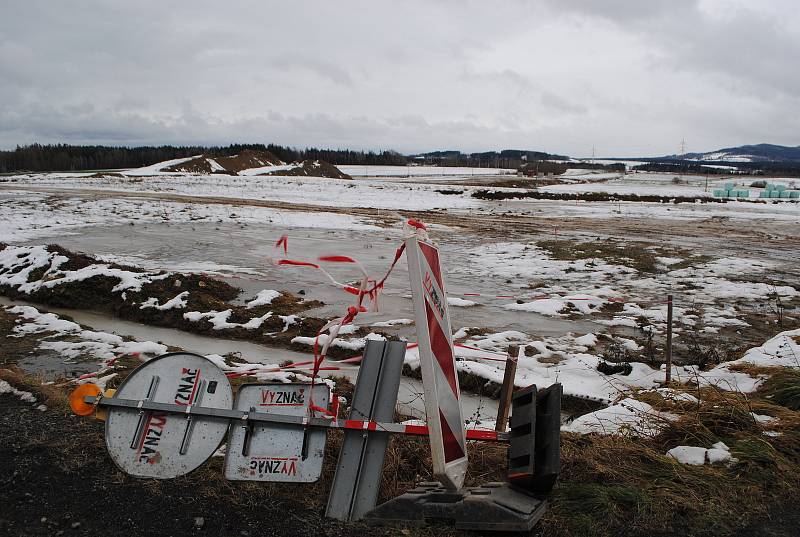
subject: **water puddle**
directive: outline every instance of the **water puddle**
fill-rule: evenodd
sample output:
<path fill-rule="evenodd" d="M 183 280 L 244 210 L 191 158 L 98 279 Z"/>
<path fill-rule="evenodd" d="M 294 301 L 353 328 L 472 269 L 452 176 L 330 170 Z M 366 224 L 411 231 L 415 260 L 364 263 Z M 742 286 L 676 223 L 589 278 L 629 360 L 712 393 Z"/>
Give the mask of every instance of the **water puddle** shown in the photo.
<path fill-rule="evenodd" d="M 133 226 L 93 227 L 82 230 L 80 234 L 50 238 L 69 249 L 97 255 L 113 255 L 130 259 L 148 268 L 198 272 L 218 270 L 226 281 L 243 289 L 241 300 L 250 298 L 264 288 L 288 291 L 325 302 L 325 306 L 307 313 L 314 316 L 332 317 L 341 315 L 352 302 L 352 296 L 328 284 L 325 276 L 312 269 L 272 266 L 267 259 L 282 254 L 274 249 L 274 239 L 289 232 L 289 257 L 312 261 L 322 255 L 339 254 L 348 255 L 360 260 L 370 275 L 383 276 L 393 258 L 401 237 L 397 230 L 371 231 L 285 228 L 272 223 L 244 226 L 227 223 L 161 224 L 149 223 Z M 535 314 L 521 314 L 501 308 L 511 300 L 503 299 L 465 297 L 480 304 L 472 307 L 450 307 L 453 330 L 463 327 L 479 327 L 494 331 L 517 330 L 535 337 L 559 336 L 569 332 L 580 334 L 598 331 L 598 326 L 590 322 L 548 317 Z M 360 315 L 356 323 L 364 326 L 378 321 L 413 317 L 406 261 L 401 260 L 395 268 L 380 299 L 380 312 Z M 450 297 L 463 297 L 464 293 L 478 293 L 491 296 L 508 293 L 508 286 L 503 278 L 487 274 L 478 279 L 454 272 L 447 278 Z M 477 243 L 465 243 L 455 235 L 439 234 L 438 239 L 445 266 L 466 266 L 473 262 L 468 251 Z M 360 274 L 350 265 L 330 264 L 325 267 L 341 282 L 356 283 Z M 40 244 L 48 240 L 39 239 L 30 243 Z"/>

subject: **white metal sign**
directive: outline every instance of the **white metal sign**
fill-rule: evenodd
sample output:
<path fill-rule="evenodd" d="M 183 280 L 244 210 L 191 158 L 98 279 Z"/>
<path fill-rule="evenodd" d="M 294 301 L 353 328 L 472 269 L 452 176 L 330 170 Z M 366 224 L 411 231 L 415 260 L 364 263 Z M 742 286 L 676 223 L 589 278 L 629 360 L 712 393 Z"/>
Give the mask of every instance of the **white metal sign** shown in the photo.
<path fill-rule="evenodd" d="M 201 465 L 218 449 L 228 429 L 228 420 L 224 419 L 162 412 L 112 408 L 109 411 L 106 423 L 105 437 L 109 454 L 120 469 L 133 476 L 163 479 L 173 478 L 188 473 Z M 233 399 L 231 386 L 226 376 L 214 363 L 202 356 L 189 353 L 174 353 L 161 356 L 142 365 L 123 381 L 116 392 L 115 397 L 157 403 L 170 403 L 189 410 L 194 406 L 222 409 L 231 409 Z"/>
<path fill-rule="evenodd" d="M 467 467 L 466 436 L 460 402 L 460 395 L 444 277 L 441 268 L 438 249 L 431 244 L 411 236 L 405 242 L 414 307 L 427 416 L 432 451 L 433 473 L 443 486 L 454 490 L 462 487 Z"/>
<path fill-rule="evenodd" d="M 327 431 L 323 428 L 273 423 L 248 423 L 245 419 L 242 424 L 232 424 L 227 447 L 224 474 L 228 480 L 242 480 L 284 482 L 316 482 L 321 475 Z M 265 383 L 239 386 L 234 409 L 243 411 L 294 416 L 307 416 L 310 400 L 310 384 Z M 316 384 L 314 388 L 313 402 L 315 406 L 327 408 L 330 397 L 330 390 L 326 384 Z"/>

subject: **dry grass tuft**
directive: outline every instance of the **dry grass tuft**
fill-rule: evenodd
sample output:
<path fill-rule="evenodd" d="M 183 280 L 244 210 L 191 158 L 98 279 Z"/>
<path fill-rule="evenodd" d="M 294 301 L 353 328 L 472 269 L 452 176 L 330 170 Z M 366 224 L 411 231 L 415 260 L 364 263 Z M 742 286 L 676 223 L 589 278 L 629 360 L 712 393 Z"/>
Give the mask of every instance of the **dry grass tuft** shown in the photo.
<path fill-rule="evenodd" d="M 764 384 L 759 391 L 765 397 L 777 404 L 793 410 L 800 410 L 800 371 L 794 370 L 786 369 L 775 374 L 769 379 Z"/>

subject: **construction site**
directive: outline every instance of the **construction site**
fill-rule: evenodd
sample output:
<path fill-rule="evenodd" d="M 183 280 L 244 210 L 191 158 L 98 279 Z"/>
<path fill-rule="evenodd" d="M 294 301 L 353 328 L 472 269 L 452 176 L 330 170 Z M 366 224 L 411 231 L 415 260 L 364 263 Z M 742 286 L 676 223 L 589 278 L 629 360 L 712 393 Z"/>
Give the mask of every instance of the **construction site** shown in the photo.
<path fill-rule="evenodd" d="M 791 0 L 657 0 L 497 2 L 340 2 L 35 1 L 0 4 L 0 536 L 217 537 L 491 537 L 797 537 L 800 533 L 800 156 L 795 118 L 800 117 L 800 12 Z"/>
<path fill-rule="evenodd" d="M 42 534 L 100 528 L 84 495 L 108 494 L 169 504 L 169 532 L 225 533 L 262 531 L 264 518 L 284 517 L 286 535 L 405 532 L 518 531 L 542 534 L 743 534 L 762 526 L 779 535 L 798 520 L 789 495 L 797 481 L 798 418 L 795 395 L 800 340 L 796 259 L 798 212 L 790 197 L 767 203 L 740 199 L 717 201 L 703 177 L 568 170 L 549 186 L 508 186 L 502 170 L 403 175 L 344 166 L 339 177 L 273 176 L 259 160 L 262 176 L 179 170 L 175 162 L 112 173 L 6 175 L 1 183 L 3 248 L 0 252 L 3 340 L 4 428 L 30 423 L 6 449 L 9 478 L 32 487 L 9 489 L 4 503 L 17 506 L 6 527 L 36 523 Z M 40 515 L 42 490 L 50 487 L 88 489 L 61 496 L 53 508 L 69 515 Z M 122 507 L 140 534 L 149 508 L 137 515 Z"/>

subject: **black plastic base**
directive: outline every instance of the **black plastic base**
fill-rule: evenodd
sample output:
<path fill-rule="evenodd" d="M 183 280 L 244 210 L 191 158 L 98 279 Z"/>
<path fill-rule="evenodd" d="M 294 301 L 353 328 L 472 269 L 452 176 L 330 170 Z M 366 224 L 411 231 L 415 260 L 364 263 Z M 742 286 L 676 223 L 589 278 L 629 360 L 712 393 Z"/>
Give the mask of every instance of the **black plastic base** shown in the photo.
<path fill-rule="evenodd" d="M 416 488 L 379 506 L 365 515 L 364 521 L 372 525 L 418 525 L 435 524 L 452 526 L 457 529 L 489 531 L 530 531 L 546 510 L 547 502 L 536 498 L 525 492 L 511 487 L 506 483 L 488 483 L 480 487 L 474 487 L 453 491 L 442 488 L 439 483 L 420 483 Z"/>

